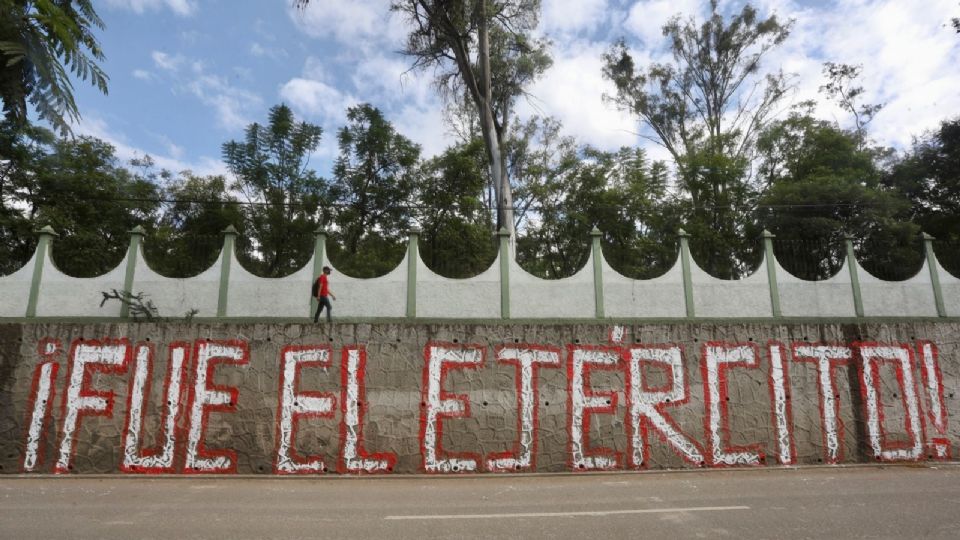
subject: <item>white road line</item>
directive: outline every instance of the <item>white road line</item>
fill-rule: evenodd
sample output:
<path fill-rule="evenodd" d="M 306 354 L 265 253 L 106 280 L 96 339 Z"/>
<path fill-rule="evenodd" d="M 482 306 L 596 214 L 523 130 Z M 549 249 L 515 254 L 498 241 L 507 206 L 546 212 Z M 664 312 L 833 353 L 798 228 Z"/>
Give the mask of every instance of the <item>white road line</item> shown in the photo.
<path fill-rule="evenodd" d="M 703 512 L 710 511 L 750 510 L 749 506 L 721 506 L 719 507 L 689 507 L 645 509 L 598 511 L 560 512 L 516 513 L 488 514 L 461 514 L 439 515 L 405 515 L 385 516 L 384 520 L 441 520 L 464 519 L 491 519 L 512 518 L 573 517 L 580 516 L 597 517 L 617 515 L 663 513 Z"/>

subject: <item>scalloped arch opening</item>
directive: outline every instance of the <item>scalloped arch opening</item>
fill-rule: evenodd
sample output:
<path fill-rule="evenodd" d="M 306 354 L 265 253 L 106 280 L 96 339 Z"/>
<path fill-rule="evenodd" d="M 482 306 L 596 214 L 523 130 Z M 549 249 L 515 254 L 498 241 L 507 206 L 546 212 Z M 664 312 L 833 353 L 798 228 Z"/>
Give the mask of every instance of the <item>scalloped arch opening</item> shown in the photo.
<path fill-rule="evenodd" d="M 367 279 L 385 276 L 398 267 L 407 252 L 407 239 L 399 239 L 385 238 L 378 235 L 371 235 L 358 242 L 356 251 L 352 252 L 336 242 L 328 240 L 326 246 L 327 257 L 331 264 L 339 273 L 352 278 Z"/>
<path fill-rule="evenodd" d="M 570 277 L 581 271 L 588 262 L 590 254 L 590 238 L 584 234 L 582 241 L 573 241 L 560 244 L 548 235 L 529 234 L 518 238 L 517 245 L 516 263 L 526 272 L 536 277 L 547 280 L 556 280 Z"/>
<path fill-rule="evenodd" d="M 115 269 L 124 261 L 129 244 L 129 238 L 125 236 L 121 239 L 109 238 L 91 232 L 84 232 L 66 235 L 62 234 L 52 242 L 51 253 L 51 262 L 58 271 L 70 277 L 79 278 L 92 278 L 104 275 Z"/>
<path fill-rule="evenodd" d="M 198 276 L 215 264 L 221 253 L 223 242 L 223 234 L 191 234 L 177 237 L 156 235 L 144 238 L 142 250 L 144 260 L 151 270 L 164 277 L 181 279 Z"/>
<path fill-rule="evenodd" d="M 445 231 L 441 234 L 425 233 L 418 244 L 421 260 L 432 272 L 442 277 L 452 279 L 466 279 L 474 277 L 489 269 L 496 259 L 498 252 L 497 240 L 487 229 L 459 228 L 459 230 Z"/>
<path fill-rule="evenodd" d="M 238 235 L 236 241 L 235 256 L 237 260 L 246 271 L 255 276 L 266 278 L 282 278 L 293 274 L 302 269 L 309 261 L 314 253 L 315 235 L 303 233 L 286 235 L 281 243 L 268 253 L 263 251 L 259 242 L 253 236 Z"/>
<path fill-rule="evenodd" d="M 881 235 L 877 234 L 855 242 L 855 254 L 862 269 L 875 277 L 884 281 L 905 281 L 917 275 L 923 267 L 924 261 L 923 240 L 919 234 L 891 234 Z"/>
<path fill-rule="evenodd" d="M 935 239 L 933 242 L 933 250 L 937 260 L 943 269 L 955 278 L 960 278 L 960 241 L 954 240 L 943 240 Z"/>
<path fill-rule="evenodd" d="M 845 262 L 845 247 L 842 237 L 827 239 L 793 238 L 783 238 L 779 237 L 773 238 L 773 247 L 774 255 L 780 267 L 793 276 L 806 281 L 825 281 L 835 276 L 842 268 Z"/>
<path fill-rule="evenodd" d="M 665 274 L 677 263 L 679 256 L 679 240 L 677 236 L 659 239 L 641 238 L 634 239 L 630 242 L 624 242 L 613 239 L 604 238 L 601 242 L 602 253 L 608 265 L 619 274 L 630 279 L 641 280 L 648 280 L 657 278 Z"/>
<path fill-rule="evenodd" d="M 705 235 L 695 235 L 690 238 L 690 250 L 693 261 L 698 267 L 711 276 L 718 279 L 733 281 L 752 275 L 759 270 L 763 260 L 763 243 L 759 235 L 746 238 L 738 237 L 732 242 L 720 242 Z"/>

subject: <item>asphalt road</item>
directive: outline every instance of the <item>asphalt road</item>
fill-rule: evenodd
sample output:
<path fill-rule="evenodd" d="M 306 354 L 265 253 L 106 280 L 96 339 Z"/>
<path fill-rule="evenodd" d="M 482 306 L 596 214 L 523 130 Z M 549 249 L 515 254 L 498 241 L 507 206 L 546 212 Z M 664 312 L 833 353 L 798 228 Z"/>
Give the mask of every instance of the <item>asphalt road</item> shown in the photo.
<path fill-rule="evenodd" d="M 960 538 L 960 465 L 942 465 L 934 467 L 858 467 L 537 476 L 342 478 L 187 477 L 169 478 L 119 477 L 0 477 L 0 538 L 166 538 L 614 538 Z"/>

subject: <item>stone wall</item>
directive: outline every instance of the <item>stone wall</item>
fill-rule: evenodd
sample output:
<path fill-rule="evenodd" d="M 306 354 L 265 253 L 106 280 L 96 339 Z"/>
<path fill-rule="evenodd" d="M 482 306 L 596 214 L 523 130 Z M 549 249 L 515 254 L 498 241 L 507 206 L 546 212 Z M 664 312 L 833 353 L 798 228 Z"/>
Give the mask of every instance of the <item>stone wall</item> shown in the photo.
<path fill-rule="evenodd" d="M 960 322 L 903 321 L 886 323 L 754 324 L 330 324 L 0 324 L 0 465 L 3 473 L 142 473 L 301 474 L 547 472 L 902 461 L 949 460 L 957 458 L 960 379 Z"/>

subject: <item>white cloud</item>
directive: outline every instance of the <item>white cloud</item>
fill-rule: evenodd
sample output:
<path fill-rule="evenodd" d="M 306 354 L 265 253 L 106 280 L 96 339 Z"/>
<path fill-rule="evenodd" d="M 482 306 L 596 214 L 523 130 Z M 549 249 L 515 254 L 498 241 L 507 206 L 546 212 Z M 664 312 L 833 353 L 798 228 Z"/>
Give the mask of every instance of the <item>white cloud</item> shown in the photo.
<path fill-rule="evenodd" d="M 263 45 L 257 42 L 251 43 L 250 51 L 253 56 L 260 58 L 267 58 L 273 60 L 277 60 L 288 57 L 287 51 L 281 47 L 272 47 Z"/>
<path fill-rule="evenodd" d="M 125 9 L 141 15 L 147 11 L 157 11 L 163 9 L 169 9 L 179 16 L 189 16 L 196 12 L 198 3 L 194 0 L 106 0 L 107 6 L 115 8 Z"/>
<path fill-rule="evenodd" d="M 360 2 L 353 0 L 314 0 L 304 9 L 289 8 L 289 15 L 299 29 L 311 37 L 324 39 L 332 38 L 353 48 L 376 48 L 384 43 L 397 43 L 406 34 L 406 29 L 398 16 L 390 11 L 390 0 L 367 0 Z"/>
<path fill-rule="evenodd" d="M 518 112 L 523 118 L 534 115 L 553 116 L 562 122 L 566 133 L 575 136 L 579 142 L 593 145 L 603 149 L 615 149 L 623 145 L 635 145 L 637 141 L 635 120 L 627 114 L 616 110 L 612 105 L 602 102 L 603 93 L 614 94 L 613 85 L 603 79 L 601 55 L 609 44 L 603 43 L 571 43 L 567 48 L 554 50 L 554 65 L 530 90 L 534 98 L 529 102 L 521 101 Z"/>
<path fill-rule="evenodd" d="M 322 126 L 327 127 L 333 125 L 338 127 L 344 123 L 346 109 L 350 106 L 357 104 L 358 100 L 323 82 L 304 78 L 294 78 L 283 85 L 280 90 L 280 95 L 282 99 L 290 103 L 291 107 L 299 114 L 308 116 L 319 121 Z"/>
<path fill-rule="evenodd" d="M 706 2 L 699 0 L 650 0 L 637 2 L 630 8 L 624 25 L 626 29 L 639 38 L 649 47 L 658 47 L 663 40 L 662 29 L 663 25 L 676 15 L 681 13 L 684 18 L 693 15 L 699 17 L 703 12 Z"/>
<path fill-rule="evenodd" d="M 611 10 L 607 4 L 607 0 L 543 0 L 540 21 L 542 30 L 547 34 L 553 35 L 558 34 L 566 34 L 593 30 L 600 26 L 606 19 Z"/>
<path fill-rule="evenodd" d="M 149 151 L 130 142 L 127 136 L 113 129 L 107 121 L 93 113 L 87 112 L 79 123 L 72 125 L 75 134 L 95 137 L 109 143 L 114 147 L 116 156 L 120 161 L 125 163 L 132 159 L 150 155 L 157 168 L 177 172 L 189 170 L 199 175 L 224 175 L 228 172 L 224 163 L 219 159 L 203 156 L 193 161 L 183 161 L 183 148 L 174 144 L 165 136 L 155 136 L 165 148 L 165 152 Z"/>
<path fill-rule="evenodd" d="M 149 81 L 153 79 L 153 74 L 146 70 L 140 69 L 136 69 L 132 71 L 133 77 L 137 79 L 145 81 Z"/>
<path fill-rule="evenodd" d="M 159 51 L 152 51 L 151 57 L 157 67 L 167 71 L 177 71 L 184 62 L 184 58 L 179 55 L 172 56 L 166 53 Z"/>

